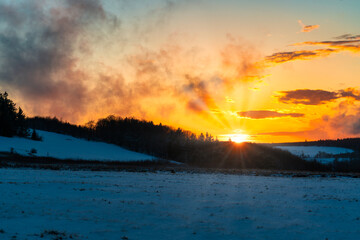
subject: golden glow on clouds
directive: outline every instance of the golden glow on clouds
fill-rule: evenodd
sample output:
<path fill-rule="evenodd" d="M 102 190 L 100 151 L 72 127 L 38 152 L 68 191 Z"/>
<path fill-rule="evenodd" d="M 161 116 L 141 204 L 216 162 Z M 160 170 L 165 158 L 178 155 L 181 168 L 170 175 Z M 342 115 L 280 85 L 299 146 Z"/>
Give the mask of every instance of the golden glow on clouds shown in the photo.
<path fill-rule="evenodd" d="M 360 56 L 360 35 L 343 34 L 343 28 L 337 30 L 342 36 L 329 38 L 335 31 L 330 23 L 327 27 L 317 15 L 314 21 L 322 25 L 306 25 L 299 21 L 303 34 L 295 34 L 299 27 L 295 20 L 283 19 L 276 14 L 265 12 L 255 18 L 246 9 L 246 5 L 232 9 L 220 3 L 201 7 L 192 1 L 155 3 L 154 8 L 149 9 L 133 6 L 138 1 L 127 1 L 116 10 L 116 3 L 107 2 L 107 9 L 98 1 L 72 5 L 70 1 L 53 4 L 47 1 L 45 6 L 29 4 L 9 6 L 11 11 L 0 16 L 2 23 L 0 49 L 2 54 L 0 74 L 1 87 L 10 92 L 29 115 L 51 115 L 79 124 L 112 114 L 123 116 L 131 116 L 186 129 L 196 132 L 209 132 L 222 140 L 268 142 L 292 141 L 359 136 L 360 132 L 360 107 L 358 83 Z M 18 9 L 35 13 L 28 16 Z M 121 18 L 133 14 L 133 18 Z M 243 15 L 238 13 L 244 7 Z"/>

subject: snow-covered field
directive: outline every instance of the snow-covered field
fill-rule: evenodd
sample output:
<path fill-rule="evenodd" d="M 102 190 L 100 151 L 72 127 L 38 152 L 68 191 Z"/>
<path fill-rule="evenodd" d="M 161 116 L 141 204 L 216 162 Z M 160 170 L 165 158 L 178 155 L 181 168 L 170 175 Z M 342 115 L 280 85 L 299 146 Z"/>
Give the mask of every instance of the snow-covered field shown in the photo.
<path fill-rule="evenodd" d="M 348 178 L 299 178 L 214 174 L 166 173 L 162 172 L 154 173 L 108 172 L 32 170 L 11 169 L 0 169 L 0 239 L 97 239 L 272 239 L 360 239 L 360 210 L 359 206 L 360 194 L 359 187 L 360 179 Z"/>
<path fill-rule="evenodd" d="M 313 160 L 316 155 L 320 153 L 333 154 L 333 155 L 346 153 L 350 153 L 355 152 L 351 149 L 337 147 L 315 146 L 275 146 L 273 147 L 288 151 L 291 153 L 298 156 L 304 156 L 307 158 L 305 159 Z M 336 159 L 333 157 L 317 157 L 316 160 L 323 163 L 328 163 L 333 161 Z M 339 161 L 346 160 L 350 160 L 347 158 L 338 158 Z"/>
<path fill-rule="evenodd" d="M 0 136 L 0 151 L 6 152 L 10 152 L 12 147 L 16 153 L 23 155 L 29 155 L 32 149 L 36 150 L 35 156 L 48 156 L 61 159 L 70 159 L 100 160 L 123 161 L 130 161 L 151 160 L 155 157 L 127 150 L 118 146 L 101 142 L 89 141 L 72 137 L 67 135 L 60 134 L 44 131 L 37 130 L 36 132 L 43 138 L 43 141 L 36 141 L 28 139 L 16 137 L 9 138 Z"/>

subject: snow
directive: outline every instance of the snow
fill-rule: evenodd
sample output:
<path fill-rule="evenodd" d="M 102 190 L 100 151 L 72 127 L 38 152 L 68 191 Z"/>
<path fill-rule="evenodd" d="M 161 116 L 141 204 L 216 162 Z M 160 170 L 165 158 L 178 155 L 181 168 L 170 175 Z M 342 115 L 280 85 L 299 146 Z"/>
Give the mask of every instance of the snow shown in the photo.
<path fill-rule="evenodd" d="M 354 151 L 353 150 L 345 148 L 336 147 L 316 146 L 275 146 L 275 148 L 277 148 L 288 151 L 295 155 L 305 155 L 310 157 L 314 157 L 320 152 L 324 152 L 328 154 L 334 154 L 351 153 Z"/>
<path fill-rule="evenodd" d="M 153 156 L 143 154 L 127 150 L 118 146 L 101 142 L 89 141 L 72 137 L 68 135 L 59 134 L 50 132 L 37 130 L 36 132 L 43 138 L 43 141 L 36 141 L 24 138 L 15 137 L 9 138 L 0 136 L 0 151 L 5 152 L 10 152 L 12 147 L 16 153 L 23 155 L 29 155 L 32 149 L 36 149 L 37 153 L 33 155 L 40 156 L 48 156 L 60 159 L 71 159 L 94 160 L 125 161 L 154 160 Z"/>
<path fill-rule="evenodd" d="M 55 237 L 60 234 L 63 239 L 178 239 L 324 239 L 360 239 L 360 211 L 359 207 L 360 193 L 359 189 L 360 179 L 352 178 L 322 178 L 318 177 L 304 178 L 252 176 L 244 175 L 172 173 L 159 172 L 155 173 L 66 171 L 9 169 L 0 169 L 0 239 L 10 239 L 14 236 L 18 239 L 61 239 Z"/>
<path fill-rule="evenodd" d="M 352 159 L 350 158 L 342 158 L 330 157 L 328 158 L 315 158 L 316 160 L 317 161 L 321 163 L 322 163 L 326 164 L 331 163 L 336 160 L 340 162 L 344 161 L 348 161 Z M 314 158 L 304 158 L 309 160 L 310 160 L 310 161 L 314 159 Z"/>

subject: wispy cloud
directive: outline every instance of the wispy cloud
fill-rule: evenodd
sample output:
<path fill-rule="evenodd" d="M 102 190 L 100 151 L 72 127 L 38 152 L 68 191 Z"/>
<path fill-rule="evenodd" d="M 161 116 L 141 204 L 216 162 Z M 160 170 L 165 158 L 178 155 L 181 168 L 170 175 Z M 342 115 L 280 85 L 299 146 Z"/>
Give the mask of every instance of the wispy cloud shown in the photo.
<path fill-rule="evenodd" d="M 302 117 L 305 115 L 301 113 L 284 113 L 276 111 L 264 110 L 258 110 L 256 111 L 249 111 L 237 112 L 238 116 L 247 118 L 256 119 L 278 118 L 285 117 Z"/>
<path fill-rule="evenodd" d="M 334 38 L 336 39 L 340 39 L 355 40 L 360 40 L 360 35 L 346 34 L 342 35 L 341 35 L 337 37 Z"/>
<path fill-rule="evenodd" d="M 293 51 L 287 52 L 278 52 L 266 57 L 265 62 L 269 64 L 273 63 L 277 64 L 280 63 L 284 63 L 289 61 L 300 60 L 310 60 L 315 58 L 324 57 L 329 55 L 332 53 L 336 52 L 338 50 L 332 49 L 317 49 L 312 51 L 308 50 Z"/>
<path fill-rule="evenodd" d="M 300 20 L 298 20 L 298 22 L 302 28 L 301 31 L 302 32 L 310 32 L 314 30 L 319 28 L 321 26 L 319 25 L 306 25 Z"/>
<path fill-rule="evenodd" d="M 328 48 L 335 49 L 339 51 L 349 51 L 357 53 L 360 52 L 360 35 L 356 35 L 346 34 L 335 38 L 338 40 L 330 41 L 307 41 L 299 43 L 293 44 L 293 46 L 309 45 L 310 46 L 324 46 Z"/>
<path fill-rule="evenodd" d="M 237 82 L 251 81 L 255 81 L 260 79 L 264 76 L 263 69 L 263 65 L 261 61 L 261 57 L 256 48 L 247 43 L 246 43 L 231 36 L 228 36 L 229 43 L 225 45 L 221 51 L 221 57 L 222 73 L 223 71 L 222 77 L 226 84 L 230 86 Z"/>
<path fill-rule="evenodd" d="M 317 89 L 318 90 L 304 89 L 300 89 L 289 91 L 282 91 L 278 93 L 281 94 L 276 96 L 280 102 L 290 104 L 318 105 L 333 101 L 337 99 L 342 98 L 348 97 L 358 101 L 360 100 L 360 92 L 352 88 L 336 91 L 329 91 Z"/>
<path fill-rule="evenodd" d="M 267 67 L 271 66 L 274 64 L 279 64 L 292 61 L 299 60 L 309 60 L 326 57 L 334 53 L 337 53 L 343 51 L 348 51 L 356 53 L 360 53 L 360 35 L 345 34 L 334 38 L 338 40 L 328 41 L 308 41 L 292 44 L 290 46 L 321 46 L 326 47 L 313 50 L 301 50 L 281 52 L 277 52 L 264 58 L 264 62 Z"/>

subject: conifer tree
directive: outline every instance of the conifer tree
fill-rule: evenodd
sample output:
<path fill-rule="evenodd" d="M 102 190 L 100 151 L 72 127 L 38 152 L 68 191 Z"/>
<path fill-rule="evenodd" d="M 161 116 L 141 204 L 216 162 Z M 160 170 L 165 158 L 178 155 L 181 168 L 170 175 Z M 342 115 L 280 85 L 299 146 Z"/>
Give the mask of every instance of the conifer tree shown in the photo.
<path fill-rule="evenodd" d="M 12 100 L 8 98 L 8 96 L 7 92 L 3 92 L 5 93 L 0 93 L 0 136 L 12 137 L 12 136 L 16 135 L 21 136 L 23 137 L 28 136 L 28 130 L 26 126 L 25 116 L 22 109 L 21 108 L 17 109 L 15 104 Z"/>

